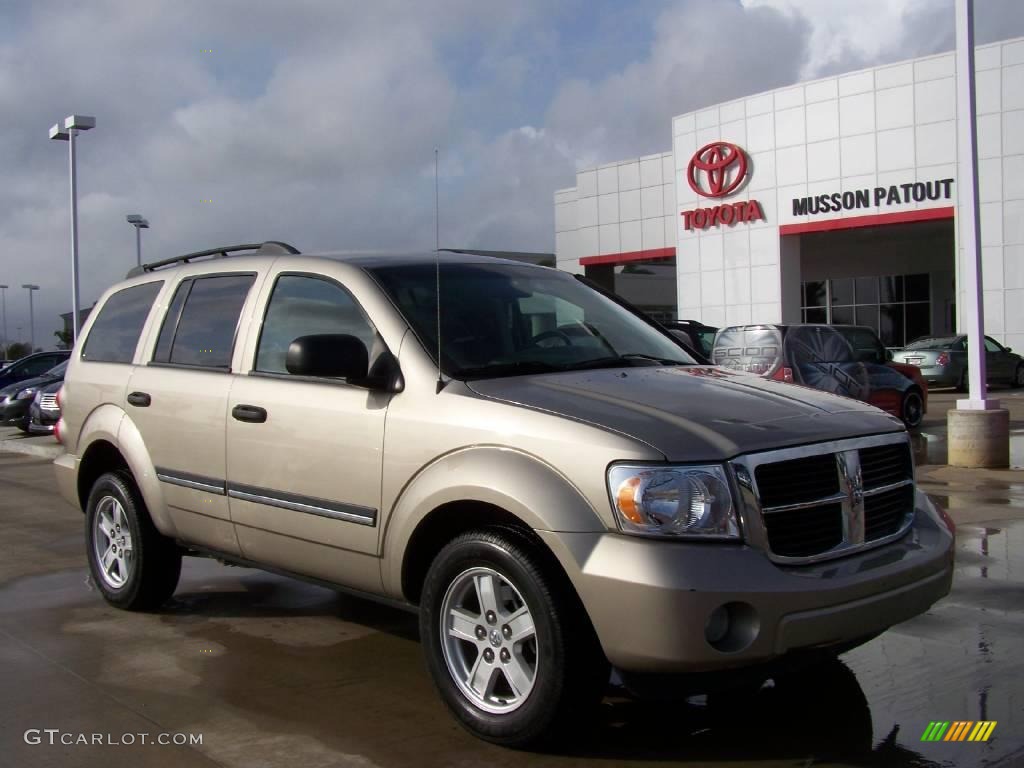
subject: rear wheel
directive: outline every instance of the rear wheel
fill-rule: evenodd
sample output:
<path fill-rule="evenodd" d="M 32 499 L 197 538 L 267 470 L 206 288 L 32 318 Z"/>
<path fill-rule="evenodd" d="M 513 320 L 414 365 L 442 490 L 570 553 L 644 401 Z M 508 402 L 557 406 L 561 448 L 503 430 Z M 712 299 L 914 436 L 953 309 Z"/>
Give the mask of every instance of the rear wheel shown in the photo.
<path fill-rule="evenodd" d="M 505 746 L 520 747 L 536 745 L 580 721 L 600 699 L 607 683 L 609 670 L 588 619 L 568 583 L 525 537 L 511 531 L 475 531 L 456 538 L 439 553 L 426 576 L 421 604 L 420 632 L 429 671 L 443 700 L 461 724 L 477 737 Z"/>
<path fill-rule="evenodd" d="M 159 607 L 173 594 L 180 576 L 181 554 L 173 541 L 160 534 L 155 528 L 133 479 L 127 470 L 101 475 L 94 484 L 86 506 L 86 534 L 88 559 L 92 578 L 108 603 L 127 610 L 145 610 Z"/>
<path fill-rule="evenodd" d="M 907 390 L 903 397 L 901 405 L 901 418 L 907 428 L 918 428 L 923 420 L 924 412 L 923 398 L 917 389 Z"/>

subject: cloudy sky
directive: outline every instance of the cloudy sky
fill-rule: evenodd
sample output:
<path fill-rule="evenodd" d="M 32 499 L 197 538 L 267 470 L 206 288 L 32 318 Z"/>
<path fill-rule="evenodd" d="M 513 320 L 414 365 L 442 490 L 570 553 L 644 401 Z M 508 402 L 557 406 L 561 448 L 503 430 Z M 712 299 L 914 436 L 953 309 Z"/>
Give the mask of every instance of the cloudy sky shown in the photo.
<path fill-rule="evenodd" d="M 283 239 L 302 249 L 404 249 L 433 247 L 433 147 L 441 147 L 441 245 L 516 250 L 553 250 L 552 191 L 573 184 L 575 168 L 671 149 L 670 117 L 700 107 L 811 78 L 953 49 L 953 0 L 286 0 L 94 0 L 89 3 L 6 0 L 0 10 L 0 283 L 42 285 L 36 299 L 36 343 L 48 344 L 70 302 L 67 144 L 47 141 L 47 127 L 72 112 L 97 116 L 97 127 L 79 140 L 80 242 L 84 306 L 134 264 L 134 235 L 123 216 L 139 211 L 154 227 L 143 234 L 145 260 L 235 242 Z M 1024 35 L 1024 0 L 976 0 L 978 42 Z M 7 290 L 8 335 L 28 339 L 26 290 Z"/>

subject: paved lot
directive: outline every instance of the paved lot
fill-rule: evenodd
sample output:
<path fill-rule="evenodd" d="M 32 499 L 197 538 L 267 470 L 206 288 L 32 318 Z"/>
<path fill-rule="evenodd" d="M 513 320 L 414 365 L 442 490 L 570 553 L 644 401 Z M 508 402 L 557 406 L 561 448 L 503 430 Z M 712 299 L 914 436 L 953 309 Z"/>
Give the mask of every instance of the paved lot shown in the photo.
<path fill-rule="evenodd" d="M 82 541 L 82 516 L 55 496 L 46 458 L 0 453 L 0 766 L 95 765 L 182 766 L 486 766 L 699 765 L 1024 765 L 1024 618 L 1024 472 L 967 472 L 923 465 L 919 474 L 927 490 L 949 506 L 960 525 L 955 592 L 926 615 L 898 627 L 813 675 L 716 702 L 699 697 L 675 704 L 645 705 L 610 696 L 590 732 L 554 752 L 527 755 L 489 747 L 462 733 L 439 704 L 424 670 L 413 616 L 263 573 L 189 558 L 175 599 L 158 614 L 128 614 L 108 607 L 87 580 Z M 919 738 L 930 720 L 998 720 L 989 743 L 922 743 Z M 50 745 L 43 728 L 125 742 L 125 734 L 201 734 L 202 745 L 105 744 Z M 923 439 L 942 440 L 936 401 Z M 41 744 L 26 744 L 24 733 L 39 728 Z M 1024 417 L 1024 400 L 1014 394 L 1012 408 Z"/>

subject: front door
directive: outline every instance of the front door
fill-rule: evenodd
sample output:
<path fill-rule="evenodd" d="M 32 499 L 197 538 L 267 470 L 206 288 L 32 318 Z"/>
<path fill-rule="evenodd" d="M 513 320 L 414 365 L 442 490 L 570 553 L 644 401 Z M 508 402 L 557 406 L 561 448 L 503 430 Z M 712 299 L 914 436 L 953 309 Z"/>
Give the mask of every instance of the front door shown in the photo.
<path fill-rule="evenodd" d="M 231 514 L 243 555 L 254 561 L 371 592 L 381 591 L 379 562 L 376 556 L 381 493 L 382 454 L 385 417 L 390 395 L 347 384 L 339 379 L 300 377 L 289 374 L 284 363 L 290 342 L 301 336 L 326 333 L 355 335 L 366 344 L 371 360 L 382 348 L 381 340 L 353 296 L 337 282 L 317 276 L 282 272 L 271 276 L 271 291 L 250 375 L 237 377 L 230 390 L 227 426 L 227 478 Z"/>
<path fill-rule="evenodd" d="M 225 425 L 233 349 L 241 312 L 255 278 L 251 273 L 194 277 L 184 280 L 178 286 L 163 323 L 151 361 L 134 368 L 127 391 L 125 411 L 140 432 L 161 483 L 165 504 L 180 537 L 187 541 L 237 555 L 238 548 L 230 518 L 225 488 Z"/>
<path fill-rule="evenodd" d="M 987 379 L 991 381 L 1006 382 L 1013 376 L 1014 371 L 1010 371 L 1010 356 L 1000 344 L 989 337 L 985 337 Z"/>

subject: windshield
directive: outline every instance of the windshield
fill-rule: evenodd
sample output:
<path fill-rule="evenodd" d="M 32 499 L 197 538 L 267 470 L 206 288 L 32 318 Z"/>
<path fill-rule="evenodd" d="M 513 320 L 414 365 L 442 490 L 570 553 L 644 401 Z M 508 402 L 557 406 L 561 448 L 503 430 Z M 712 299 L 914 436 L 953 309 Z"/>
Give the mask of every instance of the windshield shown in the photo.
<path fill-rule="evenodd" d="M 64 376 L 69 361 L 65 360 L 47 371 L 45 375 L 50 376 Z"/>
<path fill-rule="evenodd" d="M 452 377 L 467 379 L 630 365 L 692 364 L 696 362 L 681 347 L 633 313 L 562 271 L 523 265 L 464 263 L 441 263 L 441 295 L 442 369 Z M 436 277 L 433 263 L 375 267 L 370 270 L 435 360 L 437 344 Z"/>
<path fill-rule="evenodd" d="M 963 345 L 957 345 L 958 337 L 938 337 L 936 338 L 929 338 L 919 339 L 907 345 L 904 349 L 913 350 L 944 350 L 957 348 Z"/>

